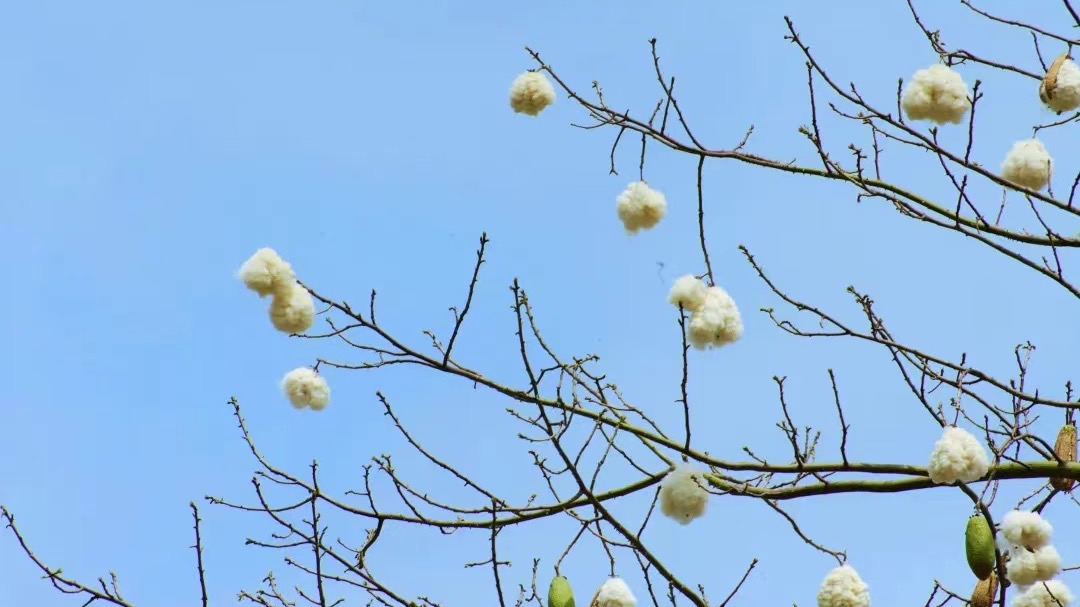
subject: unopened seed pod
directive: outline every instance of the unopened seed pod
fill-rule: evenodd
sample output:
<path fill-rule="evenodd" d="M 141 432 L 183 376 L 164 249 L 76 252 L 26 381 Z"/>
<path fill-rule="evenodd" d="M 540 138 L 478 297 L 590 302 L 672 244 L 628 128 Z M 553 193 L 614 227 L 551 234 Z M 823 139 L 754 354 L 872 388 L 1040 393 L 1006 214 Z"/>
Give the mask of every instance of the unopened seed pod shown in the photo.
<path fill-rule="evenodd" d="M 1070 463 L 1077 462 L 1077 430 L 1074 424 L 1068 423 L 1063 425 L 1058 434 L 1055 444 L 1055 454 L 1063 461 Z M 1051 486 L 1055 489 L 1066 492 L 1071 491 L 1075 483 L 1074 479 L 1062 477 L 1051 477 L 1050 482 Z"/>
<path fill-rule="evenodd" d="M 970 603 L 971 607 L 991 607 L 998 589 L 998 581 L 996 575 L 991 575 L 984 579 L 980 580 L 975 586 L 970 599 Z"/>
<path fill-rule="evenodd" d="M 980 514 L 976 514 L 968 519 L 965 535 L 965 548 L 967 561 L 971 570 L 978 579 L 983 580 L 990 576 L 994 568 L 996 558 L 995 554 L 994 535 L 987 520 Z"/>
<path fill-rule="evenodd" d="M 575 602 L 572 590 L 567 578 L 560 575 L 553 578 L 550 584 L 549 589 L 547 603 L 548 607 L 575 607 Z"/>

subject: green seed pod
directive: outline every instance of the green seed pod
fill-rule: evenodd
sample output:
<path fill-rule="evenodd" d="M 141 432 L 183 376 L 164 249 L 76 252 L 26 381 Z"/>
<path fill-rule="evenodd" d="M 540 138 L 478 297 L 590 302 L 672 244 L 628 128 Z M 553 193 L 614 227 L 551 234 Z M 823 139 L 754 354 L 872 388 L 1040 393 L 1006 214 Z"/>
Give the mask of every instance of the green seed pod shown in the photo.
<path fill-rule="evenodd" d="M 566 577 L 560 575 L 553 578 L 550 584 L 547 603 L 548 607 L 575 607 L 575 603 L 572 590 L 568 580 Z"/>
<path fill-rule="evenodd" d="M 995 554 L 994 535 L 986 519 L 981 514 L 977 514 L 968 519 L 965 536 L 965 544 L 967 561 L 971 570 L 978 579 L 983 580 L 990 576 L 995 564 Z"/>

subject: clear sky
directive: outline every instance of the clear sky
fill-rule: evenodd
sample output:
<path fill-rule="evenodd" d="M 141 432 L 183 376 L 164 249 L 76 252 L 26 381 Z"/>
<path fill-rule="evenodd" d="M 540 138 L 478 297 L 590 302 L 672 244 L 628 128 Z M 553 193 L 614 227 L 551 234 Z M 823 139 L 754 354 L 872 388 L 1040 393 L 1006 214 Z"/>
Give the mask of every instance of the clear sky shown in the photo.
<path fill-rule="evenodd" d="M 418 369 L 365 373 L 327 370 L 334 398 L 322 413 L 293 411 L 277 389 L 281 375 L 322 355 L 358 358 L 332 344 L 287 338 L 270 327 L 262 302 L 235 278 L 235 270 L 257 247 L 274 246 L 318 291 L 358 303 L 378 289 L 383 320 L 402 338 L 423 349 L 425 328 L 447 338 L 450 305 L 461 305 L 481 231 L 492 237 L 480 289 L 458 350 L 461 361 L 507 383 L 523 387 L 507 286 L 519 276 L 553 345 L 565 354 L 599 353 L 603 370 L 628 396 L 680 436 L 678 330 L 665 297 L 672 279 L 703 270 L 697 249 L 693 159 L 651 147 L 645 177 L 669 198 L 670 215 L 653 231 L 628 238 L 615 216 L 614 197 L 636 176 L 637 142 L 626 138 L 619 151 L 620 176 L 607 175 L 613 130 L 579 131 L 585 113 L 564 97 L 536 119 L 514 114 L 506 102 L 511 79 L 534 65 L 522 47 L 529 44 L 582 92 L 597 78 L 611 104 L 647 113 L 659 97 L 646 41 L 654 36 L 697 135 L 711 147 L 732 147 L 753 122 L 752 151 L 813 163 L 813 152 L 795 130 L 809 120 L 803 57 L 783 38 L 787 13 L 825 66 L 883 107 L 894 107 L 896 80 L 936 61 L 902 2 L 688 2 L 669 9 L 645 2 L 540 3 L 229 0 L 61 2 L 8 2 L 0 11 L 0 248 L 8 295 L 1 299 L 0 495 L 43 560 L 86 582 L 113 569 L 133 604 L 160 607 L 191 606 L 198 600 L 188 502 L 210 494 L 250 503 L 253 462 L 225 402 L 236 395 L 261 448 L 272 461 L 297 473 L 318 457 L 330 489 L 358 488 L 364 463 L 384 452 L 416 487 L 447 499 L 465 496 L 458 484 L 422 465 L 383 415 L 374 391 L 381 389 L 424 445 L 514 500 L 545 491 L 503 399 Z M 826 368 L 835 368 L 852 429 L 848 453 L 856 460 L 923 464 L 940 431 L 901 382 L 884 350 L 852 341 L 796 339 L 774 328 L 759 308 L 784 309 L 735 249 L 745 243 L 784 289 L 861 327 L 859 309 L 843 291 L 850 283 L 872 295 L 897 338 L 943 356 L 960 357 L 1004 377 L 1014 370 L 1012 347 L 1030 338 L 1037 346 L 1029 381 L 1055 397 L 1075 369 L 1076 301 L 1059 288 L 970 240 L 906 220 L 877 200 L 856 204 L 851 189 L 718 161 L 706 166 L 707 224 L 718 281 L 736 297 L 747 325 L 743 341 L 717 352 L 691 352 L 696 447 L 729 459 L 743 459 L 742 446 L 775 460 L 787 457 L 773 375 L 784 375 L 796 423 L 822 428 L 821 461 L 837 460 L 838 437 Z M 826 546 L 846 550 L 880 605 L 922 604 L 935 579 L 966 596 L 974 581 L 963 560 L 962 533 L 971 504 L 958 490 L 941 488 L 914 494 L 815 498 L 786 505 L 807 533 Z M 776 513 L 752 499 L 715 497 L 707 517 L 685 528 L 659 518 L 645 539 L 685 581 L 705 584 L 714 604 L 726 595 L 754 556 L 761 560 L 735 604 L 812 605 L 820 579 L 836 562 L 804 545 Z M 372 557 L 372 566 L 401 592 L 457 605 L 496 605 L 488 569 L 460 566 L 486 557 L 486 537 L 393 527 Z M 269 530 L 262 517 L 202 506 L 212 604 L 232 604 L 239 589 L 255 589 L 270 568 L 291 582 L 282 553 L 242 545 Z M 985 80 L 975 158 L 995 171 L 1009 145 L 1049 118 L 1029 80 L 966 67 L 964 78 Z M 948 42 L 1038 70 L 1029 36 L 987 23 L 959 6 L 923 2 L 926 17 Z M 542 588 L 574 528 L 554 521 L 506 531 L 507 586 L 528 583 L 530 558 L 539 557 Z M 48 587 L 5 532 L 0 538 L 0 607 L 80 605 Z M 954 196 L 931 157 L 889 146 L 885 175 L 950 204 Z M 592 545 L 564 565 L 583 605 L 606 573 L 606 560 Z M 1079 562 L 1075 504 L 1062 500 L 1047 511 L 1067 565 Z M 984 6 L 1070 32 L 1058 3 L 997 2 Z M 1067 190 L 1079 150 L 1072 126 L 1044 136 L 1060 167 L 1054 186 Z M 858 131 L 825 117 L 827 142 L 838 157 Z M 330 531 L 356 544 L 364 537 L 360 522 L 344 520 Z M 624 555 L 619 570 L 644 600 L 635 562 Z M 993 509 L 1000 516 L 1031 484 L 1010 488 Z M 644 511 L 640 498 L 617 508 L 635 525 Z M 1004 216 L 1023 223 L 1024 201 L 1013 194 Z M 1001 189 L 982 186 L 977 195 L 996 210 Z M 1055 414 L 1036 426 L 1050 439 L 1060 421 Z M 957 127 L 942 130 L 947 145 L 964 141 Z"/>

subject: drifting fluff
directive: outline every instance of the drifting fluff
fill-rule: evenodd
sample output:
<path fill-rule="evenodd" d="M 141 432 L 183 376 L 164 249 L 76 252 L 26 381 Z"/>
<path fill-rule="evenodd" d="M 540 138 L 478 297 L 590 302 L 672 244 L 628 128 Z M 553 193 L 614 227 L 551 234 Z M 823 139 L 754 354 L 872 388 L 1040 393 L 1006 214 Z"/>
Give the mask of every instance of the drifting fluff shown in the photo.
<path fill-rule="evenodd" d="M 637 603 L 636 599 L 628 586 L 621 578 L 614 577 L 605 581 L 597 591 L 592 602 L 592 607 L 635 607 Z"/>
<path fill-rule="evenodd" d="M 929 477 L 935 484 L 951 484 L 957 481 L 968 483 L 973 482 L 985 476 L 989 469 L 989 462 L 985 448 L 972 434 L 958 427 L 948 426 L 944 430 L 940 439 L 935 443 L 928 466 Z"/>
<path fill-rule="evenodd" d="M 732 297 L 723 289 L 717 286 L 707 287 L 706 297 L 700 308 L 693 313 L 688 324 L 687 335 L 689 340 L 694 347 L 701 350 L 713 347 L 720 347 L 738 340 L 743 335 L 743 325 L 738 307 Z"/>
<path fill-rule="evenodd" d="M 1035 584 L 1015 596 L 1012 603 L 1013 607 L 1067 607 L 1073 603 L 1074 596 L 1067 586 L 1059 580 L 1051 580 Z"/>
<path fill-rule="evenodd" d="M 510 105 L 516 113 L 522 113 L 532 116 L 538 115 L 542 110 L 555 101 L 555 90 L 543 73 L 535 71 L 527 71 L 516 77 L 510 88 Z"/>
<path fill-rule="evenodd" d="M 661 512 L 666 516 L 684 525 L 703 515 L 708 503 L 709 494 L 700 483 L 704 483 L 700 473 L 687 463 L 680 463 L 665 477 L 660 490 L 660 498 Z"/>
<path fill-rule="evenodd" d="M 269 309 L 269 316 L 274 327 L 280 331 L 289 334 L 302 333 L 311 327 L 314 321 L 315 314 L 314 301 L 310 293 L 294 280 L 290 287 L 284 292 L 275 294 Z"/>
<path fill-rule="evenodd" d="M 951 68 L 942 64 L 937 64 L 917 71 L 902 93 L 901 105 L 908 118 L 912 120 L 929 120 L 938 124 L 952 123 L 957 124 L 961 123 L 970 106 L 968 98 L 968 88 L 960 74 Z"/>
<path fill-rule="evenodd" d="M 1017 141 L 1011 148 L 1001 166 L 1001 177 L 1006 180 L 1016 185 L 1037 191 L 1043 188 L 1049 183 L 1052 167 L 1052 159 L 1043 143 L 1036 139 Z"/>
<path fill-rule="evenodd" d="M 665 216 L 667 208 L 666 198 L 662 193 L 651 188 L 643 181 L 632 182 L 616 199 L 616 208 L 618 216 L 628 234 L 633 234 L 641 230 L 652 228 Z"/>
<path fill-rule="evenodd" d="M 308 407 L 314 410 L 322 410 L 328 404 L 330 396 L 330 389 L 326 381 L 312 369 L 307 367 L 301 367 L 288 372 L 284 377 L 281 383 L 282 390 L 294 408 L 301 409 Z"/>
<path fill-rule="evenodd" d="M 819 607 L 870 607 L 870 596 L 867 584 L 863 582 L 854 568 L 846 564 L 833 569 L 826 575 L 819 588 L 817 595 L 817 603 Z"/>
<path fill-rule="evenodd" d="M 1050 66 L 1040 85 L 1039 94 L 1040 99 L 1052 110 L 1060 113 L 1077 109 L 1080 105 L 1080 67 L 1066 54 L 1062 54 Z"/>
<path fill-rule="evenodd" d="M 260 248 L 239 268 L 238 275 L 244 283 L 246 287 L 255 292 L 262 298 L 277 292 L 284 292 L 296 278 L 290 264 L 282 259 L 273 248 Z"/>
<path fill-rule="evenodd" d="M 707 285 L 694 275 L 688 274 L 677 279 L 670 290 L 668 297 L 668 302 L 676 306 L 681 306 L 685 310 L 689 312 L 695 312 L 703 306 L 706 300 L 708 291 Z"/>

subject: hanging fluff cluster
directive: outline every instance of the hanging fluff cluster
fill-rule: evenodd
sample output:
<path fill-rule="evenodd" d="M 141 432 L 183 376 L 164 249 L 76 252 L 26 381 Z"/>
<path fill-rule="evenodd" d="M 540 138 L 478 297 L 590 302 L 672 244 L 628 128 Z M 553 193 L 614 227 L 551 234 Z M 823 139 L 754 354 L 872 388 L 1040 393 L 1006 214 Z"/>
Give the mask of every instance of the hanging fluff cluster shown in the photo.
<path fill-rule="evenodd" d="M 589 607 L 635 607 L 637 603 L 636 599 L 627 584 L 621 578 L 613 577 L 605 581 L 596 592 Z"/>
<path fill-rule="evenodd" d="M 955 426 L 947 426 L 933 448 L 928 466 L 929 477 L 935 484 L 950 484 L 960 481 L 967 483 L 973 482 L 985 476 L 989 469 L 989 459 L 985 448 L 970 432 Z"/>
<path fill-rule="evenodd" d="M 846 564 L 833 569 L 826 575 L 819 588 L 817 595 L 817 603 L 819 607 L 870 607 L 870 596 L 867 584 L 863 582 L 856 571 L 852 566 Z"/>
<path fill-rule="evenodd" d="M 272 296 L 268 312 L 271 322 L 276 329 L 288 334 L 300 333 L 310 328 L 314 322 L 315 312 L 314 301 L 310 293 L 297 282 L 295 274 L 289 263 L 285 261 L 271 248 L 261 248 L 241 266 L 238 275 L 247 287 L 258 294 L 260 298 Z"/>
<path fill-rule="evenodd" d="M 958 124 L 962 122 L 970 106 L 967 86 L 958 72 L 943 64 L 936 64 L 924 69 L 918 70 L 903 91 L 900 105 L 910 120 L 929 120 L 940 125 L 948 123 Z"/>
<path fill-rule="evenodd" d="M 665 478 L 661 485 L 660 494 L 661 512 L 684 526 L 704 514 L 708 503 L 710 493 L 702 486 L 705 482 L 700 473 L 686 462 L 677 465 Z"/>
<path fill-rule="evenodd" d="M 743 326 L 740 313 L 734 300 L 725 290 L 717 286 L 707 286 L 693 275 L 686 275 L 676 280 L 668 295 L 668 301 L 676 306 L 680 306 L 691 313 L 687 331 L 688 340 L 695 348 L 702 350 L 711 347 L 719 347 L 736 341 L 742 336 Z"/>
<path fill-rule="evenodd" d="M 1042 142 L 1035 138 L 1016 142 L 1011 148 L 1001 166 L 1001 177 L 1011 183 L 1037 191 L 1043 188 L 1049 183 L 1052 166 L 1052 159 Z"/>
<path fill-rule="evenodd" d="M 308 407 L 316 411 L 324 409 L 328 404 L 330 397 L 330 389 L 326 381 L 312 369 L 307 367 L 301 367 L 288 372 L 284 377 L 281 383 L 282 390 L 294 408 L 301 409 Z"/>
<path fill-rule="evenodd" d="M 1080 68 L 1073 60 L 1068 57 L 1068 53 L 1063 53 L 1052 63 L 1040 84 L 1039 95 L 1041 101 L 1054 111 L 1061 113 L 1074 110 L 1080 107 Z"/>
<path fill-rule="evenodd" d="M 1006 577 L 1010 582 L 1019 586 L 1027 586 L 1052 579 L 1061 570 L 1061 559 L 1057 550 L 1050 542 L 1053 529 L 1051 525 L 1036 512 L 1015 510 L 1006 514 L 1002 521 L 999 542 L 1001 550 L 1009 555 L 1006 567 Z"/>
<path fill-rule="evenodd" d="M 617 198 L 616 203 L 617 214 L 628 234 L 633 234 L 641 230 L 652 228 L 665 216 L 667 208 L 666 198 L 662 193 L 651 188 L 644 181 L 632 182 Z"/>
<path fill-rule="evenodd" d="M 1070 590 L 1062 581 L 1055 579 L 1033 585 L 1015 596 L 1011 604 L 1015 607 L 1068 607 L 1074 602 L 1074 597 Z"/>
<path fill-rule="evenodd" d="M 510 89 L 510 105 L 515 112 L 536 116 L 545 108 L 553 103 L 556 97 L 554 88 L 542 72 L 536 71 L 526 71 L 515 78 Z"/>

